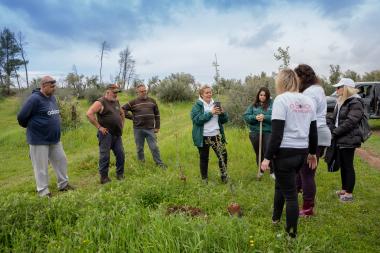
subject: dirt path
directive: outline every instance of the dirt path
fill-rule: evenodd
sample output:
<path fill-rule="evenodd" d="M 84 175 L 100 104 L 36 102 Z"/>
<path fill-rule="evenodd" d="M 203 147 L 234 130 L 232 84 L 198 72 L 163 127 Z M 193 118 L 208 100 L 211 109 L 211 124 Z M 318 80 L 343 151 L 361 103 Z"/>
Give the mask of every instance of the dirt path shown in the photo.
<path fill-rule="evenodd" d="M 366 150 L 362 148 L 358 148 L 357 150 L 356 148 L 356 153 L 372 167 L 376 168 L 376 169 L 380 170 L 380 158 L 378 157 L 372 152 L 368 150 Z M 380 133 L 376 133 L 379 134 L 380 136 Z"/>

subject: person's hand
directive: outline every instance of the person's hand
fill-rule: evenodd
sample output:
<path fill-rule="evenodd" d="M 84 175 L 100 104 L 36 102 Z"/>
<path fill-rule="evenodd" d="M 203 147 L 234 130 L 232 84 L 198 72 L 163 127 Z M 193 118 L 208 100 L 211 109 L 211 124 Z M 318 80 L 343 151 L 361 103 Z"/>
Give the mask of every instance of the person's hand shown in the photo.
<path fill-rule="evenodd" d="M 108 129 L 101 126 L 97 129 L 104 135 L 108 134 Z"/>
<path fill-rule="evenodd" d="M 309 154 L 307 158 L 307 163 L 310 169 L 315 170 L 317 167 L 317 158 L 315 154 L 313 155 Z"/>
<path fill-rule="evenodd" d="M 263 114 L 259 114 L 256 116 L 256 120 L 259 120 L 257 121 L 262 122 L 264 119 L 264 115 Z"/>
<path fill-rule="evenodd" d="M 270 160 L 266 159 L 264 159 L 261 164 L 261 170 L 264 171 L 268 169 L 269 167 Z"/>
<path fill-rule="evenodd" d="M 219 115 L 220 113 L 220 109 L 221 108 L 217 107 L 214 106 L 211 111 L 213 115 Z"/>
<path fill-rule="evenodd" d="M 159 129 L 155 128 L 154 131 L 154 133 L 158 133 L 159 131 Z"/>

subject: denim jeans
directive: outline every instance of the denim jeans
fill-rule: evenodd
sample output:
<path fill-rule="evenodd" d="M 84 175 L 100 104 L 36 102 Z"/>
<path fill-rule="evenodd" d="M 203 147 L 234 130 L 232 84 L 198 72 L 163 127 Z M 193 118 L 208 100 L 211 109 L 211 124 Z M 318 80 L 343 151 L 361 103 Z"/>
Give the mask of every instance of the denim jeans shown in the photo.
<path fill-rule="evenodd" d="M 285 202 L 286 200 L 286 231 L 289 233 L 297 234 L 297 225 L 299 213 L 298 204 L 298 199 L 296 187 L 296 175 L 304 163 L 307 155 L 295 155 L 290 157 L 278 158 L 273 159 L 272 164 L 276 178 L 275 183 L 274 206 L 272 220 L 280 220 Z"/>
<path fill-rule="evenodd" d="M 157 143 L 156 134 L 154 133 L 154 129 L 144 129 L 134 128 L 134 136 L 136 145 L 137 157 L 139 161 L 145 161 L 144 150 L 145 139 L 146 139 L 151 152 L 154 160 L 157 165 L 159 165 L 163 164 L 163 163 L 160 157 L 160 152 Z"/>
<path fill-rule="evenodd" d="M 124 167 L 125 157 L 123 145 L 121 136 L 114 136 L 109 133 L 105 135 L 98 131 L 97 135 L 99 142 L 99 172 L 102 177 L 108 176 L 110 159 L 110 150 L 112 150 L 116 158 L 116 171 L 117 175 L 124 175 Z"/>

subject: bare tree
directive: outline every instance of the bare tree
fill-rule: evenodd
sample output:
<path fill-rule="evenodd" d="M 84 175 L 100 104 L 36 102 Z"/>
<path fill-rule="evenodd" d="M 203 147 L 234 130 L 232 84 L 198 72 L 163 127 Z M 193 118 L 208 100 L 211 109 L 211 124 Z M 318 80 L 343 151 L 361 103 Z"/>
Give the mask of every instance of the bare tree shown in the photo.
<path fill-rule="evenodd" d="M 19 31 L 16 41 L 20 49 L 20 53 L 22 58 L 25 71 L 25 75 L 26 79 L 27 88 L 29 88 L 29 84 L 28 73 L 27 65 L 29 62 L 29 61 L 25 59 L 26 54 L 24 50 L 24 46 L 28 44 L 25 41 L 25 36 L 20 32 Z"/>
<path fill-rule="evenodd" d="M 106 42 L 108 41 L 104 41 L 101 43 L 101 47 L 100 51 L 101 50 L 100 62 L 100 66 L 99 79 L 101 85 L 102 83 L 102 72 L 103 62 L 103 58 L 107 53 L 108 52 L 110 51 L 110 47 L 108 43 Z"/>
<path fill-rule="evenodd" d="M 118 78 L 120 84 L 122 89 L 129 88 L 131 82 L 135 77 L 136 73 L 135 72 L 135 61 L 133 58 L 128 46 L 126 48 L 119 53 L 120 58 L 119 61 L 119 66 L 120 66 Z M 127 88 L 126 86 L 127 83 Z"/>

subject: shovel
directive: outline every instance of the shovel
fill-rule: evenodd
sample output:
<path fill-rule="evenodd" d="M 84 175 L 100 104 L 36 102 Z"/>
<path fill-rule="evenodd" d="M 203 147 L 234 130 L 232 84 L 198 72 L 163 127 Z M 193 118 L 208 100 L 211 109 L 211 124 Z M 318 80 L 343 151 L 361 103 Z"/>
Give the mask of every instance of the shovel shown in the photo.
<path fill-rule="evenodd" d="M 261 175 L 261 171 L 260 169 L 261 165 L 262 151 L 262 121 L 260 121 L 259 143 L 259 147 L 258 162 L 258 167 L 257 178 L 259 181 L 261 177 L 260 173 Z"/>

